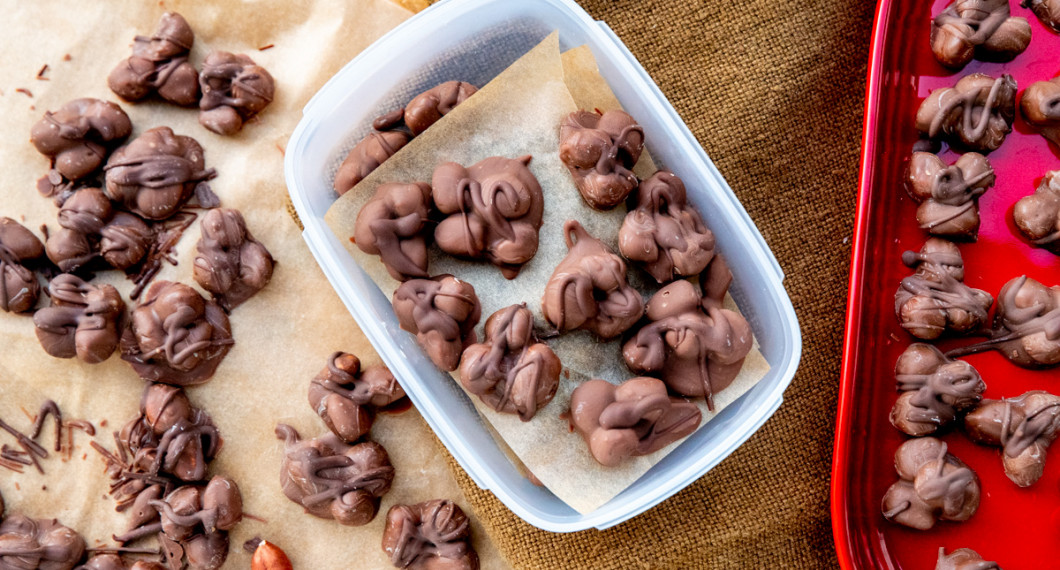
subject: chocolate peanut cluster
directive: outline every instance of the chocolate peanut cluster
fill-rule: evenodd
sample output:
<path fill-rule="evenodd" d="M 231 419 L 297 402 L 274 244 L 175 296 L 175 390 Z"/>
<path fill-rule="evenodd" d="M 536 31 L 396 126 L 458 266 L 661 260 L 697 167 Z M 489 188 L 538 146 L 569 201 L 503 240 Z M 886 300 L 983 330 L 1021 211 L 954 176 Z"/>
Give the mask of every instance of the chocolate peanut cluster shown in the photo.
<path fill-rule="evenodd" d="M 208 55 L 203 62 L 199 80 L 201 91 L 199 122 L 209 130 L 221 135 L 233 135 L 241 130 L 245 122 L 264 110 L 273 99 L 275 88 L 274 79 L 266 69 L 256 64 L 249 56 L 221 51 L 217 51 Z"/>
<path fill-rule="evenodd" d="M 406 396 L 404 391 L 393 375 L 385 366 L 379 365 L 362 368 L 360 361 L 355 355 L 343 352 L 335 352 L 328 359 L 326 367 L 317 374 L 310 384 L 308 395 L 310 405 L 333 433 L 348 443 L 353 443 L 369 432 L 377 409 L 390 405 Z"/>
<path fill-rule="evenodd" d="M 105 284 L 93 285 L 72 274 L 61 274 L 52 279 L 49 285 L 49 293 L 52 303 L 50 307 L 40 309 L 33 316 L 37 336 L 46 353 L 58 358 L 77 358 L 88 363 L 98 363 L 107 360 L 118 347 L 125 315 L 125 304 L 115 287 Z"/>
<path fill-rule="evenodd" d="M 82 566 L 77 568 L 77 570 L 168 570 L 163 564 L 156 562 L 144 560 L 139 560 L 132 562 L 128 562 L 122 559 L 119 555 L 110 553 L 95 554 Z"/>
<path fill-rule="evenodd" d="M 917 530 L 929 530 L 939 521 L 966 521 L 978 510 L 981 494 L 979 480 L 975 473 L 960 460 L 948 452 L 946 443 L 932 437 L 924 437 L 906 441 L 898 449 L 895 455 L 895 466 L 900 479 L 887 490 L 882 502 L 883 516 L 889 520 Z"/>
<path fill-rule="evenodd" d="M 377 187 L 371 199 L 361 208 L 355 221 L 354 240 L 358 248 L 365 253 L 378 255 L 392 277 L 399 281 L 427 277 L 428 260 L 425 230 L 432 209 L 431 186 L 422 182 L 408 183 L 386 183 Z"/>
<path fill-rule="evenodd" d="M 13 219 L 0 216 L 0 309 L 9 312 L 20 313 L 29 311 L 36 305 L 40 291 L 40 285 L 36 273 L 30 268 L 44 256 L 44 246 L 34 234 Z"/>
<path fill-rule="evenodd" d="M 916 216 L 920 227 L 932 235 L 955 239 L 976 239 L 980 224 L 978 198 L 995 184 L 996 177 L 988 159 L 979 153 L 971 152 L 964 154 L 952 165 L 948 166 L 935 154 L 923 152 L 915 152 L 910 159 L 905 178 L 906 187 L 910 194 L 919 204 Z"/>
<path fill-rule="evenodd" d="M 914 274 L 903 279 L 895 297 L 895 309 L 899 322 L 911 334 L 919 339 L 933 340 L 948 332 L 959 334 L 968 334 L 976 331 L 984 325 L 993 297 L 984 291 L 972 288 L 963 283 L 964 275 L 964 264 L 959 249 L 952 243 L 936 238 L 929 238 L 919 253 L 910 251 L 904 252 L 902 262 L 915 270 Z"/>
<path fill-rule="evenodd" d="M 20 514 L 10 514 L 0 524 L 0 568 L 16 570 L 26 569 L 57 570 L 72 570 L 82 557 L 86 549 L 86 542 L 76 531 L 64 526 L 54 519 L 32 519 Z"/>
<path fill-rule="evenodd" d="M 418 136 L 468 98 L 479 90 L 473 85 L 460 81 L 449 81 L 438 85 L 414 97 L 406 106 L 401 117 L 413 136 Z M 391 120 L 397 120 L 397 115 L 392 115 Z"/>
<path fill-rule="evenodd" d="M 154 94 L 167 101 L 182 106 L 193 106 L 199 99 L 199 74 L 188 59 L 194 40 L 194 33 L 186 20 L 178 13 L 166 12 L 162 16 L 152 37 L 135 36 L 133 46 L 133 54 L 115 67 L 108 78 L 108 85 L 113 92 L 128 101 L 138 101 Z"/>
<path fill-rule="evenodd" d="M 132 124 L 126 113 L 117 104 L 92 98 L 79 98 L 68 102 L 54 112 L 48 111 L 31 129 L 30 140 L 39 152 L 51 159 L 53 169 L 61 178 L 41 185 L 46 196 L 50 196 L 53 190 L 65 180 L 76 181 L 87 177 L 98 170 L 105 161 L 108 153 L 132 133 Z"/>
<path fill-rule="evenodd" d="M 1060 286 L 1047 287 L 1034 279 L 1022 276 L 1011 280 L 1002 287 L 998 297 L 998 306 L 991 340 L 985 342 L 982 348 L 995 348 L 1016 365 L 1027 368 L 1042 368 L 1060 363 Z"/>
<path fill-rule="evenodd" d="M 1013 219 L 1021 234 L 1034 245 L 1060 255 L 1060 170 L 1046 173 L 1034 194 L 1021 198 L 1016 204 L 1013 210 Z"/>
<path fill-rule="evenodd" d="M 434 364 L 447 371 L 453 371 L 458 367 L 463 350 L 478 340 L 474 328 L 481 318 L 481 305 L 472 285 L 451 275 L 445 274 L 428 279 L 415 279 L 407 281 L 397 288 L 393 297 L 393 307 L 401 328 L 416 335 L 419 343 L 424 349 Z"/>
<path fill-rule="evenodd" d="M 1011 16 L 1009 0 L 956 0 L 932 20 L 931 46 L 936 59 L 945 67 L 960 70 L 974 58 L 987 61 L 1008 61 L 1014 58 L 1028 47 L 1031 37 L 1031 27 L 1025 18 Z"/>
<path fill-rule="evenodd" d="M 382 541 L 382 547 L 395 567 L 413 570 L 478 570 L 479 562 L 477 554 L 470 542 L 470 521 L 460 507 L 448 500 L 436 499 L 412 505 L 395 504 L 388 510 Z"/>
<path fill-rule="evenodd" d="M 969 150 L 987 153 L 998 149 L 1011 129 L 1015 114 L 1016 82 L 1009 74 L 996 78 L 980 73 L 974 73 L 961 78 L 954 86 L 935 90 L 922 103 L 916 114 L 916 128 L 929 139 L 946 142 L 960 150 Z"/>
<path fill-rule="evenodd" d="M 1026 8 L 1030 8 L 1042 23 L 1044 25 L 1055 31 L 1060 32 L 1060 1 L 1056 0 L 1023 0 L 1020 5 Z"/>
<path fill-rule="evenodd" d="M 902 432 L 915 437 L 929 435 L 952 424 L 959 415 L 975 407 L 981 398 L 986 386 L 976 369 L 966 362 L 949 358 L 932 345 L 915 342 L 903 352 L 895 366 L 895 376 L 900 394 L 892 409 L 890 417 L 891 423 Z"/>
<path fill-rule="evenodd" d="M 241 304 L 266 286 L 272 276 L 274 261 L 270 253 L 250 232 L 241 213 L 234 209 L 217 208 L 207 212 L 200 221 L 201 233 L 193 268 L 193 275 L 196 282 L 206 290 L 210 292 L 221 306 L 229 310 Z"/>
<path fill-rule="evenodd" d="M 985 561 L 976 551 L 966 548 L 962 548 L 954 550 L 946 555 L 944 549 L 940 548 L 935 570 L 1001 570 L 1000 566 L 995 562 Z"/>
<path fill-rule="evenodd" d="M 1060 146 L 1060 76 L 1050 80 L 1036 82 L 1030 85 L 1024 92 L 1020 102 L 1020 106 L 1023 116 L 1028 123 L 1040 131 L 1043 136 L 1055 145 Z M 1057 6 L 1058 16 L 1060 16 L 1060 2 L 1056 2 Z"/>
<path fill-rule="evenodd" d="M 644 143 L 644 131 L 632 117 L 623 111 L 616 109 L 601 113 L 586 111 L 577 111 L 568 115 L 560 125 L 560 158 L 570 171 L 576 186 L 586 203 L 595 209 L 605 210 L 613 208 L 624 201 L 637 185 L 638 181 L 632 169 L 640 157 Z"/>
<path fill-rule="evenodd" d="M 140 217 L 115 209 L 109 199 L 100 188 L 84 187 L 74 191 L 64 202 L 58 213 L 59 230 L 50 233 L 46 243 L 46 251 L 49 259 L 65 272 L 72 272 L 89 265 L 95 260 L 100 259 L 115 269 L 126 270 L 142 261 L 150 248 L 155 236 L 154 232 Z"/>
<path fill-rule="evenodd" d="M 965 419 L 965 428 L 971 438 L 978 443 L 1002 448 L 1001 456 L 1005 472 L 1009 479 L 1021 487 L 1033 485 L 1043 474 L 1048 448 L 1060 434 L 1060 396 L 1037 390 L 1028 392 L 1018 397 L 999 400 L 984 400 L 981 405 L 967 415 Z"/>

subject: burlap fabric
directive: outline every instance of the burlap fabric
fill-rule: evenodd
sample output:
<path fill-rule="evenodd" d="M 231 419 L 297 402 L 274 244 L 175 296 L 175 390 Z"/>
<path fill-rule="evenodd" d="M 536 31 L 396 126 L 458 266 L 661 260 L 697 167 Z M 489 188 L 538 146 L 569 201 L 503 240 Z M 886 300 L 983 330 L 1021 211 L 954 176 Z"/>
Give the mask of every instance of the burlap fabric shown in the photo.
<path fill-rule="evenodd" d="M 519 520 L 488 492 L 482 492 L 454 465 L 476 514 L 515 568 L 558 569 L 830 568 L 837 566 L 830 523 L 828 490 L 856 190 L 868 47 L 874 3 L 815 0 L 794 3 L 757 0 L 640 1 L 582 0 L 582 5 L 596 18 L 607 22 L 653 77 L 724 175 L 773 250 L 787 276 L 785 284 L 799 318 L 804 342 L 800 367 L 777 414 L 741 448 L 693 485 L 641 516 L 610 530 L 562 534 L 545 533 Z"/>

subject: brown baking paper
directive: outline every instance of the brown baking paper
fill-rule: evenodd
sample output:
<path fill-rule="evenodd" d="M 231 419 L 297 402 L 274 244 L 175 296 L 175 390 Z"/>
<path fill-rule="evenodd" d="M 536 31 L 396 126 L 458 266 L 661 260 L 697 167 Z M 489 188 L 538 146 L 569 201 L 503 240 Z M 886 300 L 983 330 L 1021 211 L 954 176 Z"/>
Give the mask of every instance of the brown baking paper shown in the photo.
<path fill-rule="evenodd" d="M 270 285 L 231 314 L 235 345 L 208 384 L 187 390 L 192 401 L 211 415 L 226 441 L 209 472 L 231 476 L 241 488 L 246 512 L 266 520 L 244 520 L 232 533 L 227 568 L 249 568 L 249 558 L 240 545 L 257 535 L 284 548 L 296 568 L 393 568 L 380 547 L 385 512 L 391 505 L 447 497 L 470 510 L 427 425 L 415 411 L 379 417 L 370 437 L 386 446 L 397 473 L 391 491 L 383 499 L 379 516 L 367 526 L 355 528 L 312 517 L 282 495 L 278 480 L 283 447 L 272 432 L 279 421 L 292 424 L 307 438 L 327 431 L 307 402 L 307 387 L 333 350 L 357 353 L 368 364 L 379 359 L 324 277 L 284 207 L 287 195 L 283 174 L 283 148 L 309 98 L 338 69 L 377 38 L 411 14 L 386 0 L 348 0 L 302 4 L 284 0 L 146 3 L 130 0 L 104 3 L 1 2 L 8 30 L 0 39 L 0 132 L 0 155 L 6 168 L 0 180 L 0 216 L 14 216 L 37 234 L 41 223 L 57 229 L 55 205 L 35 191 L 35 180 L 47 172 L 50 163 L 28 143 L 29 127 L 45 113 L 76 97 L 89 96 L 118 101 L 105 85 L 108 72 L 127 55 L 134 35 L 151 33 L 164 9 L 181 11 L 197 34 L 191 60 L 196 65 L 214 48 L 246 53 L 275 75 L 277 86 L 274 102 L 236 137 L 220 137 L 199 126 L 197 109 L 182 109 L 160 103 L 121 104 L 133 120 L 135 135 L 160 124 L 197 139 L 204 147 L 207 166 L 216 168 L 219 176 L 210 183 L 225 207 L 241 208 L 250 230 L 278 260 Z M 144 382 L 116 355 L 98 366 L 52 358 L 37 343 L 31 317 L 0 312 L 0 417 L 24 431 L 43 400 L 56 399 L 66 417 L 87 419 L 97 426 L 96 442 L 114 450 L 112 433 L 136 415 Z M 20 475 L 0 467 L 0 490 L 9 510 L 35 517 L 55 517 L 83 534 L 91 546 L 110 542 L 110 535 L 126 531 L 127 517 L 114 511 L 100 455 L 89 447 L 90 438 L 77 431 L 69 461 L 55 454 L 43 461 L 45 476 L 30 468 Z M 166 266 L 158 278 L 192 283 L 191 262 L 199 232 L 197 222 L 184 236 L 177 249 L 178 266 Z M 508 567 L 476 521 L 472 529 L 483 568 Z M 124 276 L 109 270 L 96 278 L 117 285 L 127 302 L 131 284 Z M 54 429 L 50 423 L 39 441 L 50 448 Z M 14 439 L 0 432 L 0 442 L 13 445 Z M 35 78 L 45 63 L 44 80 Z"/>
<path fill-rule="evenodd" d="M 578 219 L 590 233 L 616 249 L 617 234 L 626 213 L 624 206 L 603 213 L 586 206 L 559 157 L 558 125 L 567 114 L 580 108 L 605 110 L 619 107 L 618 101 L 597 70 L 591 51 L 586 46 L 560 54 L 557 33 L 553 34 L 399 152 L 334 204 L 325 218 L 350 253 L 389 298 L 400 283 L 391 278 L 378 257 L 365 254 L 349 241 L 357 214 L 379 184 L 386 182 L 430 181 L 436 165 L 447 160 L 469 165 L 490 156 L 534 156 L 529 167 L 543 188 L 545 207 L 538 252 L 514 280 L 506 280 L 493 265 L 456 259 L 432 247 L 429 270 L 432 275 L 450 273 L 472 284 L 483 305 L 483 318 L 515 302 L 524 302 L 542 324 L 541 297 L 552 271 L 567 252 L 561 229 L 566 219 Z M 529 422 L 521 422 L 516 415 L 498 414 L 471 395 L 473 403 L 524 465 L 559 498 L 581 513 L 591 512 L 625 489 L 676 446 L 672 446 L 647 456 L 635 458 L 615 468 L 605 468 L 594 461 L 581 437 L 570 431 L 567 421 L 559 416 L 569 407 L 570 393 L 582 380 L 599 377 L 617 384 L 631 377 L 621 358 L 621 341 L 601 342 L 586 331 L 565 334 L 548 341 L 565 369 L 556 397 Z M 701 400 L 705 423 L 759 381 L 770 368 L 755 345 L 735 383 L 715 396 L 715 412 L 709 412 Z M 646 152 L 634 170 L 644 179 L 656 170 Z M 639 271 L 630 271 L 631 283 L 642 290 L 650 290 Z"/>

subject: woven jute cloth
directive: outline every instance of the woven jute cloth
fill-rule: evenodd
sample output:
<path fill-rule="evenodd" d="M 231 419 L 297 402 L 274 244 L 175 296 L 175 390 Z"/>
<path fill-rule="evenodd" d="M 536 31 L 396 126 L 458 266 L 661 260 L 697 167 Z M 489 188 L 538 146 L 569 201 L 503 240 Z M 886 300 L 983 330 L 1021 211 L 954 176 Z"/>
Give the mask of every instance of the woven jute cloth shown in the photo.
<path fill-rule="evenodd" d="M 779 411 L 749 441 L 694 484 L 644 514 L 609 530 L 561 534 L 543 532 L 521 521 L 488 492 L 482 491 L 453 464 L 476 514 L 514 568 L 549 569 L 831 568 L 837 566 L 830 523 L 828 490 L 856 192 L 868 48 L 874 2 L 814 0 L 793 3 L 768 0 L 582 0 L 583 7 L 614 30 L 661 88 L 730 184 L 780 262 L 803 334 L 803 358 Z"/>

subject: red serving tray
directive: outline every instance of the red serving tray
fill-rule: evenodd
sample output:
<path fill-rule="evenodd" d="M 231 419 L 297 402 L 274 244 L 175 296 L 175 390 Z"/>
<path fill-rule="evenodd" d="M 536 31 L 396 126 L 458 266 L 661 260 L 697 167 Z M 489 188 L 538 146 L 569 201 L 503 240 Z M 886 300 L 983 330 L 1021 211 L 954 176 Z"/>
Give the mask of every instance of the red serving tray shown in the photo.
<path fill-rule="evenodd" d="M 1007 570 L 1060 568 L 1060 441 L 1039 482 L 1027 489 L 1020 489 L 1003 474 L 999 450 L 972 444 L 958 428 L 941 437 L 953 452 L 979 475 L 983 492 L 980 509 L 965 523 L 940 523 L 931 531 L 916 531 L 885 521 L 879 504 L 887 488 L 896 480 L 892 454 L 908 438 L 889 423 L 889 412 L 897 396 L 893 370 L 898 356 L 914 339 L 900 327 L 894 313 L 894 295 L 902 278 L 911 272 L 899 259 L 904 250 L 919 250 L 927 236 L 915 222 L 915 204 L 901 184 L 905 163 L 918 136 L 914 126 L 915 111 L 930 91 L 955 84 L 962 76 L 979 71 L 994 76 L 1009 72 L 1017 81 L 1020 94 L 1031 83 L 1052 78 L 1060 72 L 1060 36 L 1047 30 L 1032 14 L 1012 1 L 1013 15 L 1026 17 L 1033 27 L 1030 48 L 1009 64 L 974 62 L 956 74 L 938 65 L 929 48 L 930 20 L 952 0 L 881 0 L 877 8 L 866 99 L 862 162 L 832 476 L 832 518 L 839 561 L 844 568 L 934 569 L 939 548 L 970 547 Z M 1060 257 L 1029 245 L 1017 232 L 1011 217 L 1015 202 L 1033 192 L 1047 170 L 1060 169 L 1060 152 L 1018 117 L 1014 129 L 999 150 L 988 155 L 997 174 L 997 184 L 979 200 L 982 222 L 978 242 L 959 245 L 966 263 L 966 283 L 995 295 L 1007 280 L 1025 274 L 1047 285 L 1060 285 Z M 1013 397 L 1028 390 L 1041 389 L 1060 394 L 1060 370 L 1030 371 L 1016 367 L 994 351 L 965 358 L 979 370 L 987 386 L 985 398 Z M 951 339 L 936 343 L 943 351 L 981 339 Z M 950 164 L 958 155 L 947 150 L 941 157 Z"/>

